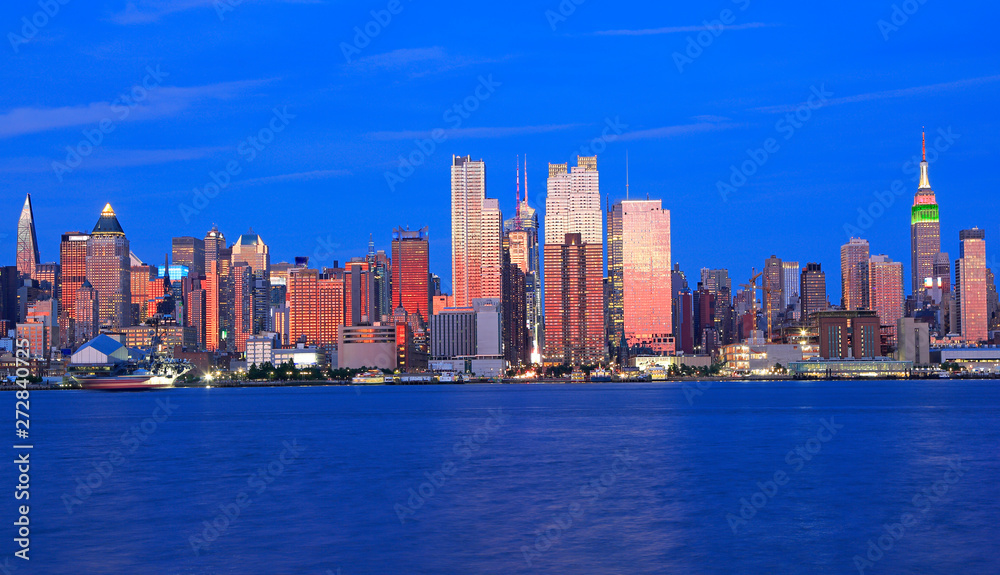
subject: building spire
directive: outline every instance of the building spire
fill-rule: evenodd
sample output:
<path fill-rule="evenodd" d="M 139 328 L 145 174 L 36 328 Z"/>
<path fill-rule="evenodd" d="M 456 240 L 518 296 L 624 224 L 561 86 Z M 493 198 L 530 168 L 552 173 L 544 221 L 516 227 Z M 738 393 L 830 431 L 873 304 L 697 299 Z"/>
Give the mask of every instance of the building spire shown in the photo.
<path fill-rule="evenodd" d="M 524 197 L 524 201 L 526 205 L 528 202 L 528 186 L 527 167 L 527 163 L 526 156 L 525 154 L 524 163 L 524 193 L 525 191 Z"/>
<path fill-rule="evenodd" d="M 515 230 L 522 230 L 521 217 L 520 181 L 520 158 L 518 154 L 516 161 L 516 192 L 515 215 Z"/>
<path fill-rule="evenodd" d="M 628 151 L 626 151 L 626 199 L 629 199 L 629 166 Z"/>
<path fill-rule="evenodd" d="M 920 177 L 919 190 L 930 190 L 931 186 L 929 182 L 928 165 L 926 153 L 926 136 L 925 132 L 922 132 L 922 160 L 920 164 Z"/>

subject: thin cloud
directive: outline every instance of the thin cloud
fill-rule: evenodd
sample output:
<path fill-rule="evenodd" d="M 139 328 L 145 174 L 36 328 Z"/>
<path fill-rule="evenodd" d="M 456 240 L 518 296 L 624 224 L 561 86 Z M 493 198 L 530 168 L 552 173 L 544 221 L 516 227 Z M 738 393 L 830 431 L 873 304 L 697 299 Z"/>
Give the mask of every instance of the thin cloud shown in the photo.
<path fill-rule="evenodd" d="M 147 98 L 142 102 L 131 106 L 118 100 L 107 102 L 96 102 L 73 106 L 51 107 L 20 107 L 0 114 L 0 139 L 66 128 L 90 125 L 107 119 L 113 122 L 147 120 L 174 115 L 186 109 L 197 101 L 207 99 L 228 99 L 244 93 L 249 89 L 267 81 L 238 81 L 191 87 L 155 87 L 149 90 Z"/>
<path fill-rule="evenodd" d="M 886 99 L 897 98 L 930 94 L 942 91 L 971 87 L 993 82 L 1000 80 L 1000 75 L 994 75 L 935 84 L 906 88 L 873 92 L 837 98 L 830 98 L 823 105 L 827 106 L 872 101 Z M 755 111 L 766 113 L 784 113 L 796 111 L 802 103 L 793 105 L 779 105 L 754 108 Z"/>
<path fill-rule="evenodd" d="M 629 141 L 651 139 L 666 139 L 693 134 L 737 128 L 742 124 L 728 123 L 706 122 L 699 122 L 697 123 L 668 126 L 624 133 L 618 137 L 618 141 Z"/>
<path fill-rule="evenodd" d="M 385 71 L 406 72 L 408 77 L 416 78 L 481 64 L 500 62 L 510 57 L 496 58 L 479 58 L 451 55 L 445 48 L 438 46 L 430 47 L 398 49 L 390 52 L 362 57 L 348 66 L 354 69 L 372 72 Z"/>
<path fill-rule="evenodd" d="M 700 32 L 705 31 L 717 31 L 740 30 L 763 28 L 780 26 L 781 24 L 756 22 L 730 25 L 723 25 L 720 27 L 709 27 L 704 25 L 682 26 L 656 28 L 652 29 L 631 29 L 609 30 L 594 32 L 593 35 L 602 36 L 638 36 L 659 35 Z"/>
<path fill-rule="evenodd" d="M 161 19 L 172 14 L 195 9 L 209 9 L 218 10 L 220 6 L 225 6 L 227 11 L 238 7 L 239 3 L 222 0 L 130 0 L 126 5 L 125 9 L 112 15 L 111 20 L 122 25 L 129 25 L 155 23 Z M 321 0 L 255 0 L 259 2 L 270 1 L 274 2 L 300 4 L 321 4 Z M 243 0 L 245 4 L 252 0 Z"/>
<path fill-rule="evenodd" d="M 537 134 L 572 129 L 582 126 L 582 124 L 553 124 L 546 125 L 511 127 L 487 127 L 448 129 L 444 130 L 444 136 L 450 139 L 460 139 L 464 138 L 479 139 L 502 138 L 523 135 Z M 402 140 L 426 138 L 432 137 L 433 130 L 425 131 L 385 131 L 370 133 L 369 137 L 378 140 Z"/>
<path fill-rule="evenodd" d="M 315 170 L 313 171 L 301 172 L 256 178 L 242 181 L 236 185 L 243 185 L 248 186 L 295 181 L 305 181 L 350 176 L 354 174 L 349 170 Z"/>
<path fill-rule="evenodd" d="M 81 163 L 75 170 L 87 170 L 138 167 L 192 160 L 200 159 L 231 151 L 229 147 L 201 147 L 198 148 L 138 150 L 117 150 L 107 149 Z M 0 163 L 0 173 L 40 173 L 51 172 L 53 159 L 44 157 L 22 157 L 8 159 Z"/>

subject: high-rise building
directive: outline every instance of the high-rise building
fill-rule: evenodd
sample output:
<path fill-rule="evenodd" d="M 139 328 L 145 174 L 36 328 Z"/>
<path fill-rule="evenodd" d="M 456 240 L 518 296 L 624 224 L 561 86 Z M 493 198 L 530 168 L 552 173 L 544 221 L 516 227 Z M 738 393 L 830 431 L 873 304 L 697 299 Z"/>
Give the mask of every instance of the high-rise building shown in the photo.
<path fill-rule="evenodd" d="M 99 295 L 86 278 L 76 290 L 74 298 L 75 319 L 73 323 L 74 329 L 74 341 L 79 344 L 83 344 L 97 336 L 99 329 Z"/>
<path fill-rule="evenodd" d="M 504 221 L 504 226 L 511 264 L 515 265 L 525 274 L 525 289 L 526 321 L 530 334 L 529 352 L 535 356 L 532 361 L 537 362 L 540 358 L 541 286 L 541 269 L 539 255 L 539 220 L 536 210 L 528 204 L 528 184 L 526 160 L 524 170 L 524 198 L 520 197 L 520 174 L 518 169 L 515 216 Z"/>
<path fill-rule="evenodd" d="M 960 231 L 960 258 L 955 265 L 955 291 L 957 303 L 957 331 L 965 342 L 978 343 L 988 339 L 987 283 L 986 262 L 985 230 L 975 228 Z"/>
<path fill-rule="evenodd" d="M 783 294 L 784 298 L 782 312 L 788 313 L 787 318 L 793 320 L 799 320 L 800 316 L 799 300 L 800 286 L 800 279 L 801 269 L 798 262 L 790 262 L 786 261 L 782 264 L 784 272 L 784 279 Z"/>
<path fill-rule="evenodd" d="M 60 307 L 60 313 L 63 318 L 75 319 L 75 309 L 76 293 L 86 279 L 87 267 L 87 243 L 90 235 L 82 232 L 69 232 L 62 234 L 60 249 L 61 286 Z M 64 333 L 70 333 L 67 326 L 62 326 Z"/>
<path fill-rule="evenodd" d="M 344 298 L 345 283 L 343 270 L 328 270 L 318 277 L 317 284 L 317 290 L 319 301 L 319 307 L 317 311 L 319 323 L 319 334 L 318 345 L 329 348 L 337 345 L 340 329 L 345 325 Z"/>
<path fill-rule="evenodd" d="M 918 190 L 915 196 L 911 216 L 911 279 L 912 293 L 916 296 L 923 296 L 925 279 L 934 277 L 934 265 L 935 257 L 941 250 L 939 209 L 934 192 L 929 182 L 928 167 L 926 156 L 926 139 L 924 135 L 922 162 L 920 164 L 920 178 Z"/>
<path fill-rule="evenodd" d="M 569 233 L 560 244 L 546 244 L 544 250 L 545 271 L 544 300 L 546 324 L 545 328 L 544 363 L 551 365 L 563 364 L 578 365 L 601 363 L 605 358 L 604 326 L 603 259 L 603 244 L 585 244 L 580 233 Z"/>
<path fill-rule="evenodd" d="M 253 315 L 254 307 L 254 270 L 245 262 L 239 262 L 233 265 L 231 272 L 233 295 L 233 331 L 231 339 L 232 345 L 231 350 L 243 354 L 246 350 L 246 343 L 248 339 L 254 332 L 254 319 Z"/>
<path fill-rule="evenodd" d="M 562 244 L 567 233 L 579 233 L 584 244 L 603 244 L 603 215 L 601 204 L 597 158 L 578 156 L 576 166 L 570 169 L 567 164 L 549 164 L 548 193 L 546 200 L 545 229 L 545 244 Z"/>
<path fill-rule="evenodd" d="M 192 237 L 174 237 L 172 240 L 172 259 L 175 265 L 186 265 L 189 269 L 189 274 L 194 277 L 200 277 L 205 275 L 205 240 Z"/>
<path fill-rule="evenodd" d="M 772 333 L 779 326 L 784 315 L 785 308 L 784 304 L 785 298 L 784 290 L 785 286 L 785 270 L 782 260 L 773 255 L 765 261 L 763 276 L 764 293 L 766 298 L 764 311 L 767 318 L 765 319 Z"/>
<path fill-rule="evenodd" d="M 27 194 L 18 223 L 16 265 L 18 272 L 24 276 L 35 277 L 35 268 L 40 262 L 39 253 L 30 194 Z"/>
<path fill-rule="evenodd" d="M 317 344 L 321 340 L 320 325 L 320 315 L 316 313 L 319 308 L 318 271 L 303 267 L 289 269 L 288 285 L 289 317 L 289 343 L 295 343 L 304 342 L 311 345 Z"/>
<path fill-rule="evenodd" d="M 362 258 L 352 258 L 352 261 L 346 263 L 344 269 L 344 326 L 355 326 L 373 323 L 379 319 L 375 315 L 375 307 L 374 274 L 368 261 Z"/>
<path fill-rule="evenodd" d="M 503 221 L 498 199 L 493 198 L 485 198 L 482 204 L 482 222 L 481 235 L 482 239 L 481 266 L 481 298 L 500 298 L 502 291 L 503 260 L 502 247 L 502 240 L 503 236 L 502 227 Z"/>
<path fill-rule="evenodd" d="M 463 157 L 453 156 L 453 164 L 451 168 L 452 269 L 452 286 L 456 306 L 467 307 L 471 305 L 472 299 L 482 297 L 483 227 L 483 203 L 485 199 L 485 164 L 482 160 L 473 162 L 470 156 Z"/>
<path fill-rule="evenodd" d="M 525 275 L 521 267 L 511 262 L 511 250 L 508 245 L 504 251 L 504 267 L 501 312 L 503 335 L 503 352 L 504 358 L 510 366 L 524 365 L 530 362 L 530 333 L 526 319 L 527 309 L 525 282 Z"/>
<path fill-rule="evenodd" d="M 393 309 L 402 307 L 408 314 L 419 314 L 423 321 L 428 321 L 431 314 L 431 293 L 429 267 L 429 242 L 428 227 L 413 231 L 395 228 L 391 245 L 392 263 Z"/>
<path fill-rule="evenodd" d="M 819 263 L 808 263 L 801 273 L 800 282 L 800 292 L 801 318 L 803 322 L 808 321 L 810 315 L 817 312 L 826 310 L 828 306 L 825 275 Z"/>
<path fill-rule="evenodd" d="M 131 261 L 128 240 L 111 206 L 107 204 L 103 210 L 87 242 L 86 277 L 98 294 L 99 304 L 99 318 L 100 325 L 118 329 L 132 324 L 131 302 Z"/>
<path fill-rule="evenodd" d="M 875 255 L 860 264 L 859 269 L 860 281 L 862 285 L 862 300 L 860 304 L 860 309 L 866 309 L 875 311 L 887 336 L 889 344 L 896 345 L 896 329 L 898 320 L 905 316 L 905 300 L 903 284 L 903 266 L 901 262 L 893 262 L 887 255 Z"/>
<path fill-rule="evenodd" d="M 252 272 L 253 282 L 251 288 L 252 315 L 250 329 L 251 335 L 267 331 L 270 312 L 270 265 L 269 248 L 258 234 L 251 229 L 247 234 L 242 234 L 232 248 L 232 264 L 244 263 L 248 265 Z"/>
<path fill-rule="evenodd" d="M 655 353 L 666 353 L 672 351 L 667 342 L 673 330 L 672 317 L 670 211 L 662 209 L 661 200 L 623 200 L 614 205 L 609 216 L 614 234 L 609 236 L 608 273 L 611 284 L 611 301 L 607 304 L 612 314 L 611 321 L 614 332 L 608 335 L 614 346 L 624 337 L 629 347 L 649 348 Z"/>
<path fill-rule="evenodd" d="M 384 250 L 375 251 L 373 235 L 370 235 L 368 252 L 366 258 L 374 274 L 375 302 L 375 309 L 376 317 L 385 322 L 393 314 L 394 306 L 392 261 Z"/>
<path fill-rule="evenodd" d="M 870 254 L 869 242 L 865 239 L 851 238 L 849 242 L 841 247 L 841 292 L 842 296 L 841 303 L 844 310 L 851 311 L 862 309 L 863 289 L 860 273 L 861 264 L 868 261 Z"/>
<path fill-rule="evenodd" d="M 202 349 L 205 347 L 206 339 L 206 291 L 202 286 L 202 280 L 197 280 L 197 286 L 189 291 L 185 302 L 186 325 L 194 328 L 198 347 Z"/>
<path fill-rule="evenodd" d="M 203 241 L 204 247 L 204 259 L 206 266 L 206 274 L 208 270 L 208 263 L 219 259 L 220 255 L 220 250 L 227 248 L 227 243 L 224 234 L 214 225 L 206 235 Z"/>
<path fill-rule="evenodd" d="M 132 323 L 135 325 L 141 325 L 151 314 L 147 304 L 152 299 L 150 291 L 150 282 L 158 277 L 157 268 L 149 265 L 141 264 L 130 266 L 130 278 Z M 165 295 L 163 294 L 156 294 L 159 296 Z M 151 312 L 155 313 L 155 309 Z"/>
<path fill-rule="evenodd" d="M 40 289 L 48 296 L 59 302 L 61 291 L 61 266 L 57 263 L 41 263 L 36 265 L 34 278 L 38 281 Z M 61 316 L 62 308 L 58 307 Z"/>

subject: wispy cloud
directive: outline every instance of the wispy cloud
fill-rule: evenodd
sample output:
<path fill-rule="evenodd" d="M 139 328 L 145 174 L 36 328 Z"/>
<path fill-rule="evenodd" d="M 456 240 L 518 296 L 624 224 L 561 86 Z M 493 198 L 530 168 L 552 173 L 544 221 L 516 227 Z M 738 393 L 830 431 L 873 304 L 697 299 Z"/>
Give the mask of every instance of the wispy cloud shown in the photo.
<path fill-rule="evenodd" d="M 316 170 L 312 171 L 276 175 L 245 180 L 237 183 L 237 185 L 253 186 L 254 185 L 262 185 L 295 181 L 305 181 L 350 176 L 354 174 L 349 170 Z"/>
<path fill-rule="evenodd" d="M 0 113 L 0 139 L 66 128 L 89 125 L 108 119 L 114 122 L 146 120 L 174 115 L 186 109 L 197 101 L 207 99 L 228 99 L 244 93 L 249 89 L 267 82 L 263 81 L 240 81 L 192 87 L 157 87 L 149 91 L 147 99 L 131 107 L 119 100 L 60 107 L 23 107 Z"/>
<path fill-rule="evenodd" d="M 224 0 L 128 0 L 125 9 L 112 15 L 111 20 L 122 25 L 145 24 L 157 22 L 162 18 L 175 13 L 196 9 L 204 9 L 211 8 L 217 11 L 219 4 L 231 9 L 241 3 L 262 2 L 273 2 L 303 4 L 321 4 L 321 0 L 243 0 L 239 2 Z"/>
<path fill-rule="evenodd" d="M 231 151 L 229 147 L 200 147 L 198 148 L 141 150 L 123 150 L 107 149 L 80 165 L 77 170 L 93 170 L 138 167 L 200 159 Z M 0 173 L 43 173 L 52 171 L 51 158 L 39 157 L 22 157 L 6 159 L 0 163 Z"/>
<path fill-rule="evenodd" d="M 545 125 L 510 127 L 483 127 L 450 129 L 444 130 L 445 136 L 450 139 L 460 139 L 464 138 L 477 139 L 501 138 L 515 136 L 537 134 L 571 129 L 579 127 L 584 124 L 552 124 Z M 371 133 L 369 137 L 378 140 L 401 140 L 427 138 L 432 136 L 432 130 L 424 131 L 383 131 Z"/>
<path fill-rule="evenodd" d="M 1000 81 L 1000 75 L 994 75 L 934 84 L 907 88 L 879 91 L 828 99 L 824 106 L 828 106 L 887 99 L 926 95 L 949 90 L 972 87 L 988 83 Z M 791 105 L 779 105 L 754 108 L 755 111 L 766 113 L 785 113 L 794 111 L 800 107 L 802 103 Z"/>
<path fill-rule="evenodd" d="M 781 24 L 756 22 L 737 24 L 710 28 L 704 25 L 681 26 L 667 27 L 648 29 L 628 29 L 597 31 L 592 35 L 603 36 L 641 36 L 674 34 L 700 32 L 708 30 L 741 30 L 763 28 L 780 26 Z"/>
<path fill-rule="evenodd" d="M 371 72 L 383 71 L 406 72 L 410 78 L 415 78 L 480 64 L 503 61 L 508 58 L 478 58 L 467 56 L 456 56 L 448 53 L 445 48 L 439 46 L 429 47 L 400 49 L 385 53 L 367 56 L 360 58 L 350 65 L 353 69 L 359 69 Z"/>
<path fill-rule="evenodd" d="M 618 137 L 618 141 L 629 141 L 651 139 L 667 139 L 692 134 L 730 129 L 741 127 L 742 124 L 723 122 L 704 121 L 696 123 L 668 126 L 643 130 L 627 132 Z"/>

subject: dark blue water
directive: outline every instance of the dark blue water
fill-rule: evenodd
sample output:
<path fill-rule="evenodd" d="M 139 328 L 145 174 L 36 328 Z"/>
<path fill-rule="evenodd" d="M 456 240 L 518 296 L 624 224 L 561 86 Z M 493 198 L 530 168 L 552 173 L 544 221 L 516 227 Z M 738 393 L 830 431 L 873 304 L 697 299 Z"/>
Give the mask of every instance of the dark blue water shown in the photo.
<path fill-rule="evenodd" d="M 411 387 L 175 390 L 145 394 L 38 392 L 32 395 L 31 562 L 7 559 L 11 573 L 354 574 L 415 574 L 878 573 L 1000 573 L 1000 388 L 996 382 L 928 382 L 716 383 L 700 391 L 690 384 L 522 385 Z M 7 495 L 3 515 L 14 520 L 13 496 Z M 16 476 L 8 466 L 6 488 L 12 494 Z M 13 526 L 2 533 L 9 558 Z"/>

